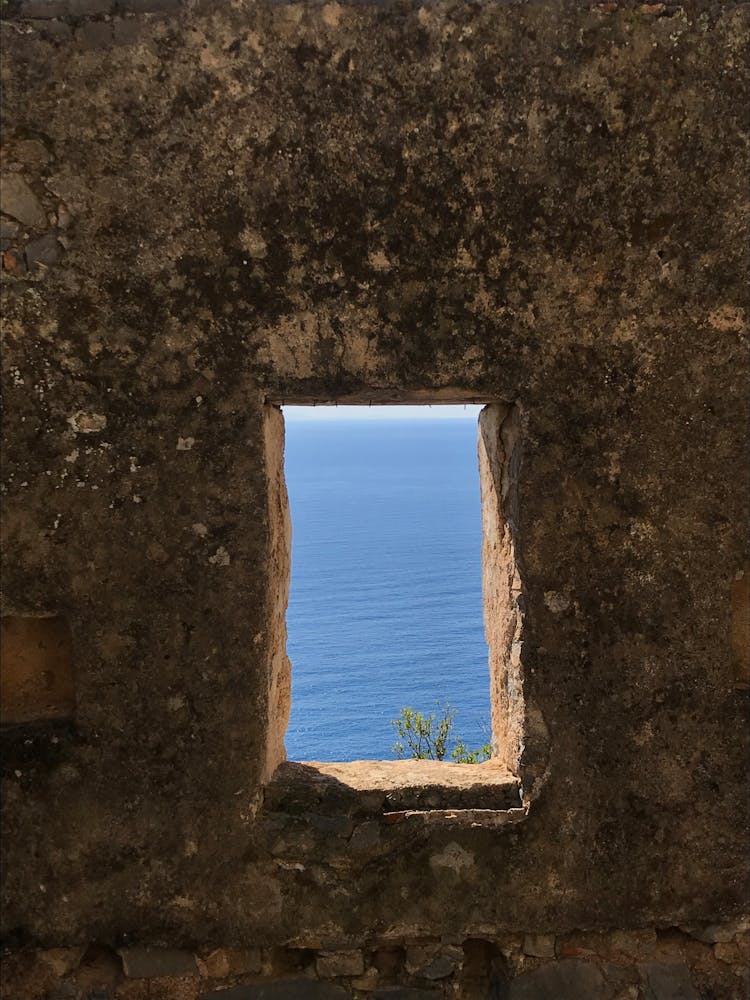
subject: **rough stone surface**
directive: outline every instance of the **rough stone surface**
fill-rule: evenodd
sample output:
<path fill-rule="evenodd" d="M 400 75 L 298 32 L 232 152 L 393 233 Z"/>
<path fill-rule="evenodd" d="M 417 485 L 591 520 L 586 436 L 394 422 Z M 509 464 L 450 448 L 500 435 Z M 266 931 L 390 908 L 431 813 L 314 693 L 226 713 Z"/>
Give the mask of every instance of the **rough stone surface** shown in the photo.
<path fill-rule="evenodd" d="M 193 975 L 197 972 L 195 958 L 191 953 L 172 948 L 157 948 L 134 947 L 120 949 L 119 954 L 122 959 L 125 974 L 131 978 L 143 978 Z"/>
<path fill-rule="evenodd" d="M 200 995 L 199 1000 L 349 1000 L 351 993 L 338 985 L 307 979 L 291 979 L 267 983 L 239 986 L 226 990 L 214 991 Z"/>
<path fill-rule="evenodd" d="M 181 5 L 182 0 L 118 0 L 118 9 L 129 12 L 136 13 L 166 11 L 177 10 Z"/>
<path fill-rule="evenodd" d="M 548 964 L 514 978 L 510 985 L 509 1000 L 613 1000 L 615 989 L 607 983 L 600 967 L 594 963 L 575 959 L 568 959 L 560 962 Z"/>
<path fill-rule="evenodd" d="M 438 954 L 440 947 L 440 942 L 439 941 L 420 942 L 407 947 L 405 954 L 405 967 L 407 971 L 412 974 L 418 975 L 425 966 Z"/>
<path fill-rule="evenodd" d="M 198 959 L 197 965 L 201 975 L 210 978 L 220 979 L 235 975 L 256 974 L 261 971 L 262 963 L 260 949 L 245 949 L 219 948 Z"/>
<path fill-rule="evenodd" d="M 641 967 L 642 978 L 646 987 L 645 1000 L 701 1000 L 700 994 L 692 982 L 689 970 L 684 963 L 650 963 Z"/>
<path fill-rule="evenodd" d="M 732 586 L 748 559 L 746 145 L 748 7 L 730 2 L 667 4 L 466 4 L 441 1 L 431 5 L 193 4 L 173 14 L 136 16 L 138 31 L 119 33 L 105 16 L 2 23 L 3 162 L 34 238 L 52 230 L 45 213 L 67 205 L 66 251 L 51 268 L 11 266 L 3 273 L 3 599 L 6 612 L 63 614 L 70 623 L 76 674 L 76 723 L 56 733 L 3 734 L 2 930 L 13 941 L 61 948 L 96 941 L 199 949 L 319 940 L 322 949 L 519 935 L 495 961 L 517 962 L 524 934 L 724 924 L 743 916 L 747 897 L 747 690 L 737 685 Z M 522 598 L 501 629 L 507 637 L 523 615 L 504 694 L 523 711 L 506 745 L 523 747 L 517 773 L 526 798 L 524 820 L 498 829 L 481 817 L 465 827 L 357 817 L 349 839 L 289 809 L 275 829 L 263 802 L 268 778 L 281 758 L 287 696 L 282 627 L 288 538 L 281 529 L 280 416 L 266 400 L 446 398 L 512 406 L 517 424 L 498 485 L 505 544 L 510 527 Z M 23 163 L 28 139 L 42 143 L 50 158 Z M 711 952 L 705 975 L 735 977 Z"/>
<path fill-rule="evenodd" d="M 75 40 L 84 51 L 94 51 L 110 48 L 114 41 L 114 30 L 111 21 L 86 21 L 75 31 Z"/>
<path fill-rule="evenodd" d="M 460 946 L 427 937 L 404 938 L 401 946 L 383 944 L 384 939 L 370 940 L 372 964 L 363 975 L 346 974 L 342 969 L 361 966 L 350 960 L 351 950 L 327 970 L 320 963 L 333 955 L 312 937 L 287 947 L 231 949 L 219 948 L 197 960 L 201 979 L 179 962 L 150 962 L 154 972 L 163 973 L 170 967 L 178 974 L 133 979 L 125 974 L 120 957 L 102 946 L 41 950 L 6 950 L 0 972 L 0 995 L 28 1000 L 50 1000 L 51 996 L 80 1000 L 92 1000 L 92 996 L 121 1000 L 203 1000 L 207 997 L 251 1000 L 299 997 L 314 1000 L 342 1000 L 363 991 L 385 1000 L 435 1000 L 456 995 L 463 1000 L 495 1000 L 519 994 L 523 997 L 585 1000 L 592 996 L 617 1000 L 695 1000 L 696 996 L 721 1000 L 745 1000 L 748 985 L 747 934 L 742 931 L 713 946 L 676 930 L 656 932 L 654 927 L 610 932 L 578 932 L 567 937 L 578 939 L 579 958 L 562 962 L 523 955 L 521 934 L 507 934 L 488 939 L 470 938 Z M 426 987 L 425 964 L 450 957 L 454 967 L 434 986 Z M 731 923 L 713 927 L 723 937 L 731 932 Z M 206 984 L 207 961 L 213 972 L 210 985 Z M 334 981 L 315 977 L 327 971 Z M 713 953 L 720 949 L 723 955 L 716 961 Z"/>
<path fill-rule="evenodd" d="M 750 920 L 743 918 L 738 920 L 720 924 L 712 924 L 705 927 L 696 927 L 686 928 L 687 932 L 691 934 L 701 941 L 712 944 L 729 942 L 735 937 L 746 932 L 750 929 Z"/>
<path fill-rule="evenodd" d="M 374 991 L 378 986 L 380 978 L 377 968 L 372 966 L 364 970 L 363 975 L 352 978 L 350 983 L 353 988 L 370 992 Z"/>
<path fill-rule="evenodd" d="M 65 17 L 81 17 L 105 14 L 111 12 L 114 7 L 114 0 L 22 0 L 18 11 L 19 17 L 31 19 L 51 19 Z"/>
<path fill-rule="evenodd" d="M 47 234 L 37 239 L 29 242 L 26 247 L 26 257 L 28 266 L 31 267 L 38 264 L 48 266 L 56 262 L 60 255 L 60 246 L 54 234 Z"/>
<path fill-rule="evenodd" d="M 10 241 L 18 235 L 19 229 L 19 224 L 8 219 L 2 218 L 0 221 L 0 238 L 4 241 Z"/>
<path fill-rule="evenodd" d="M 2 181 L 0 185 L 0 210 L 25 225 L 34 228 L 46 227 L 47 221 L 46 216 L 38 199 L 23 176 L 17 173 L 8 172 L 3 174 Z"/>
<path fill-rule="evenodd" d="M 0 621 L 0 659 L 2 663 L 0 674 L 0 725 L 14 725 L 72 717 L 75 706 L 75 684 L 72 645 L 69 626 L 63 617 L 30 617 L 5 615 Z"/>
<path fill-rule="evenodd" d="M 327 952 L 320 955 L 317 961 L 317 967 L 318 975 L 322 978 L 328 978 L 342 976 L 360 976 L 364 971 L 364 961 L 361 951 L 349 951 Z"/>
<path fill-rule="evenodd" d="M 395 987 L 376 991 L 373 995 L 374 1000 L 436 1000 L 441 995 L 440 991 L 434 989 L 430 990 L 426 989 L 414 988 Z"/>
<path fill-rule="evenodd" d="M 39 960 L 43 965 L 47 965 L 53 972 L 56 976 L 61 978 L 67 975 L 79 966 L 85 950 L 83 947 L 72 949 L 64 949 L 60 948 L 47 950 L 40 953 Z"/>
<path fill-rule="evenodd" d="M 57 18 L 55 19 L 34 19 L 29 21 L 29 25 L 38 35 L 46 40 L 63 41 L 67 41 L 72 37 L 73 31 L 72 26 L 62 19 Z"/>
<path fill-rule="evenodd" d="M 546 958 L 553 958 L 555 955 L 555 940 L 554 935 L 540 934 L 525 934 L 523 942 L 523 951 L 527 956 Z"/>
<path fill-rule="evenodd" d="M 420 970 L 419 974 L 424 978 L 431 981 L 441 980 L 450 976 L 455 972 L 458 960 L 457 955 L 450 953 L 442 953 L 437 955 Z"/>

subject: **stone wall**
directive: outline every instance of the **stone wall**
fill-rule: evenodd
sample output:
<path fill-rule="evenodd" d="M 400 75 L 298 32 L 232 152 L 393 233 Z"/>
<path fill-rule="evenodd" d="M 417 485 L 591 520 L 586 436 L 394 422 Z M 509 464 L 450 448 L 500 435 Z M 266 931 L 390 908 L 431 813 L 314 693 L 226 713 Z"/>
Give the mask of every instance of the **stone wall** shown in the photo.
<path fill-rule="evenodd" d="M 3 616 L 66 621 L 75 691 L 58 717 L 3 729 L 3 928 L 11 996 L 39 995 L 102 961 L 121 996 L 200 996 L 214 989 L 198 964 L 182 985 L 160 986 L 154 965 L 139 986 L 123 949 L 162 948 L 200 957 L 231 948 L 256 956 L 219 984 L 336 976 L 336 952 L 355 954 L 340 980 L 348 990 L 454 988 L 474 976 L 486 995 L 537 996 L 740 996 L 747 887 L 748 501 L 746 6 L 734 3 L 318 4 L 210 3 L 139 13 L 133 4 L 28 0 L 3 7 L 2 288 L 5 387 Z M 363 403 L 461 397 L 513 407 L 513 558 L 523 588 L 522 639 L 511 667 L 523 688 L 519 806 L 487 800 L 507 786 L 494 781 L 458 801 L 412 788 L 415 804 L 388 809 L 387 791 L 313 779 L 291 789 L 270 782 L 285 718 L 283 489 L 272 403 L 353 398 Z M 396 949 L 390 973 L 374 959 L 381 948 Z M 542 956 L 524 952 L 526 934 L 544 942 Z M 422 974 L 434 960 L 446 976 Z"/>
<path fill-rule="evenodd" d="M 2 995 L 37 1000 L 53 995 L 78 1000 L 104 996 L 134 1000 L 342 1000 L 353 997 L 369 1000 L 476 1000 L 483 998 L 511 1000 L 700 1000 L 707 997 L 742 999 L 746 995 L 749 938 L 747 921 L 730 924 L 657 930 L 652 927 L 605 933 L 578 932 L 564 935 L 523 933 L 465 940 L 433 937 L 369 939 L 363 947 L 331 950 L 312 940 L 297 948 L 220 948 L 199 952 L 126 946 L 115 950 L 99 946 L 16 952 L 7 959 Z"/>

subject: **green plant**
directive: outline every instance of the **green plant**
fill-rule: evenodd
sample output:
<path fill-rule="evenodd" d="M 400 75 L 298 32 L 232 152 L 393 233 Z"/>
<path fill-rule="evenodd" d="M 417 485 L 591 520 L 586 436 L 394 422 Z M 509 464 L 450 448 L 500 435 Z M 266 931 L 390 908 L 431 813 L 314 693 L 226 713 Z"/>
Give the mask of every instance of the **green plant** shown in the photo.
<path fill-rule="evenodd" d="M 452 735 L 454 744 L 449 756 L 455 763 L 477 763 L 491 758 L 491 745 L 487 743 L 476 749 L 470 750 L 459 737 L 452 734 L 455 716 L 455 710 L 447 703 L 436 702 L 438 712 L 427 715 L 408 706 L 401 709 L 398 718 L 391 721 L 391 725 L 396 729 L 398 738 L 392 747 L 393 752 L 400 758 L 444 760 L 448 752 L 448 745 Z"/>
<path fill-rule="evenodd" d="M 457 739 L 456 744 L 451 753 L 452 760 L 457 763 L 464 763 L 475 764 L 491 758 L 492 752 L 490 743 L 485 743 L 480 747 L 473 750 L 468 749 L 461 739 Z"/>

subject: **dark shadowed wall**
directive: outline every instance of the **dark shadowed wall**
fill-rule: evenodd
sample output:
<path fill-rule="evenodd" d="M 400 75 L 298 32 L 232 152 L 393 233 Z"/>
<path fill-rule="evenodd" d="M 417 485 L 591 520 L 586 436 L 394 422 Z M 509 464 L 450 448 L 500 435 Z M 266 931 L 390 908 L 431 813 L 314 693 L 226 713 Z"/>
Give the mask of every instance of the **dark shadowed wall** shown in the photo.
<path fill-rule="evenodd" d="M 748 559 L 746 69 L 748 9 L 740 4 L 442 4 L 390 6 L 219 4 L 148 15 L 65 5 L 50 19 L 26 3 L 4 22 L 3 283 L 5 401 L 4 615 L 61 615 L 68 621 L 75 679 L 74 720 L 5 731 L 3 926 L 13 942 L 181 945 L 359 942 L 372 935 L 485 937 L 498 932 L 685 926 L 737 920 L 746 898 L 747 645 L 742 628 Z M 268 811 L 262 786 L 276 706 L 270 669 L 277 599 L 264 401 L 438 392 L 446 387 L 516 405 L 520 440 L 515 547 L 524 585 L 523 684 L 528 715 L 526 780 L 535 795 L 524 821 L 501 826 L 395 823 Z"/>

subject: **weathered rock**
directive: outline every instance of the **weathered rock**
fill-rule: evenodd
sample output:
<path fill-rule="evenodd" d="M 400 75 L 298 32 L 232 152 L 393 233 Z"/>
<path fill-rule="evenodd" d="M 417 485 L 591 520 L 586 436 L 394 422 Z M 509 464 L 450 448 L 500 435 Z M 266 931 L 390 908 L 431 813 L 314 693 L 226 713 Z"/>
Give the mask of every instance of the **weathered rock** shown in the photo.
<path fill-rule="evenodd" d="M 20 228 L 19 224 L 8 219 L 4 218 L 0 220 L 0 250 L 5 251 L 11 246 L 19 232 Z"/>
<path fill-rule="evenodd" d="M 317 959 L 316 964 L 318 975 L 324 978 L 343 976 L 358 976 L 364 972 L 364 960 L 361 952 L 356 950 L 327 952 L 321 953 Z"/>
<path fill-rule="evenodd" d="M 436 956 L 440 947 L 440 943 L 438 939 L 431 941 L 423 941 L 408 946 L 405 955 L 405 969 L 411 974 L 416 974 Z"/>
<path fill-rule="evenodd" d="M 54 234 L 47 234 L 29 242 L 26 246 L 25 252 L 28 266 L 31 268 L 38 264 L 48 266 L 56 262 L 60 255 L 61 248 L 59 242 Z"/>
<path fill-rule="evenodd" d="M 741 960 L 740 950 L 734 941 L 728 942 L 717 942 L 714 946 L 714 955 L 718 960 L 728 964 L 735 965 L 740 964 Z"/>
<path fill-rule="evenodd" d="M 350 984 L 353 989 L 361 990 L 367 992 L 371 992 L 377 989 L 380 979 L 377 968 L 373 967 L 368 967 L 361 976 L 356 977 L 352 979 Z"/>
<path fill-rule="evenodd" d="M 29 26 L 43 38 L 49 40 L 60 42 L 69 40 L 73 34 L 73 30 L 70 24 L 59 18 L 53 19 L 34 19 L 27 22 Z"/>
<path fill-rule="evenodd" d="M 38 170 L 50 162 L 50 154 L 43 142 L 35 139 L 26 139 L 15 142 L 12 148 L 12 153 L 14 160 L 18 160 L 26 167 Z"/>
<path fill-rule="evenodd" d="M 182 0 L 118 0 L 118 8 L 124 12 L 135 13 L 141 13 L 167 11 L 175 10 L 179 9 L 182 4 Z"/>
<path fill-rule="evenodd" d="M 600 968 L 596 963 L 575 959 L 567 959 L 562 961 L 545 964 L 534 970 L 516 977 L 510 983 L 509 1000 L 610 1000 L 614 995 L 614 989 L 608 985 Z"/>
<path fill-rule="evenodd" d="M 114 20 L 113 25 L 113 40 L 115 45 L 122 45 L 127 46 L 134 45 L 140 36 L 141 32 L 141 24 L 138 18 L 120 17 Z"/>
<path fill-rule="evenodd" d="M 456 970 L 460 961 L 460 957 L 454 952 L 443 952 L 437 955 L 420 970 L 419 974 L 422 978 L 434 981 L 444 979 L 453 974 Z"/>
<path fill-rule="evenodd" d="M 523 950 L 524 954 L 534 957 L 549 958 L 555 958 L 555 936 L 548 934 L 525 934 L 523 942 Z"/>
<path fill-rule="evenodd" d="M 8 219 L 2 218 L 0 221 L 0 239 L 7 240 L 11 240 L 17 236 L 20 228 L 18 223 Z"/>
<path fill-rule="evenodd" d="M 372 956 L 374 965 L 382 979 L 386 981 L 394 979 L 398 976 L 405 962 L 405 948 L 395 945 L 389 946 L 385 945 L 375 949 Z"/>
<path fill-rule="evenodd" d="M 376 991 L 373 996 L 373 1000 L 437 1000 L 443 993 L 439 990 L 435 990 L 405 987 L 396 987 Z"/>
<path fill-rule="evenodd" d="M 351 992 L 338 985 L 305 978 L 298 978 L 243 986 L 200 994 L 198 1000 L 349 1000 Z"/>
<path fill-rule="evenodd" d="M 366 854 L 377 850 L 381 843 L 381 829 L 380 824 L 374 821 L 367 821 L 357 825 L 354 830 L 349 840 L 349 846 L 352 851 L 357 854 Z"/>
<path fill-rule="evenodd" d="M 96 413 L 92 411 L 80 410 L 70 416 L 67 422 L 74 431 L 79 434 L 85 434 L 98 433 L 107 427 L 107 419 L 105 414 Z"/>
<path fill-rule="evenodd" d="M 750 926 L 750 921 L 745 917 L 740 919 L 719 924 L 708 925 L 703 927 L 697 926 L 683 928 L 686 932 L 702 942 L 712 944 L 729 942 L 737 935 L 747 931 Z"/>
<path fill-rule="evenodd" d="M 111 995 L 115 985 L 122 976 L 122 964 L 118 955 L 109 949 L 102 947 L 94 946 L 87 949 L 79 966 L 72 971 L 71 978 L 80 991 L 87 997 L 93 994 Z"/>
<path fill-rule="evenodd" d="M 352 820 L 345 816 L 330 816 L 311 814 L 305 816 L 306 821 L 316 830 L 327 835 L 344 838 L 349 838 L 353 831 L 354 824 Z"/>
<path fill-rule="evenodd" d="M 9 249 L 3 251 L 2 258 L 2 266 L 3 270 L 17 277 L 25 275 L 28 270 L 24 256 L 18 251 Z"/>
<path fill-rule="evenodd" d="M 692 982 L 689 970 L 684 963 L 667 964 L 663 963 L 648 963 L 640 966 L 641 975 L 645 988 L 645 1000 L 701 1000 L 700 994 Z"/>
<path fill-rule="evenodd" d="M 201 975 L 207 978 L 222 978 L 234 975 L 245 974 L 256 974 L 260 972 L 262 967 L 262 956 L 259 948 L 242 949 L 228 948 L 218 948 L 206 955 L 197 959 L 197 965 Z"/>
<path fill-rule="evenodd" d="M 85 952 L 85 947 L 80 947 L 69 949 L 57 948 L 44 951 L 39 954 L 39 960 L 50 968 L 57 976 L 61 978 L 67 975 L 79 966 Z"/>
<path fill-rule="evenodd" d="M 75 38 L 83 50 L 97 50 L 107 48 L 114 43 L 114 32 L 112 23 L 108 21 L 85 21 L 75 33 Z"/>
<path fill-rule="evenodd" d="M 640 956 L 647 956 L 657 943 L 657 935 L 655 929 L 651 927 L 634 930 L 614 930 L 606 940 L 609 946 L 606 956 L 611 957 L 615 956 L 622 961 L 622 955 L 636 962 Z"/>
<path fill-rule="evenodd" d="M 38 199 L 23 176 L 18 173 L 5 173 L 0 183 L 0 210 L 25 225 L 32 228 L 45 228 L 48 220 Z"/>
<path fill-rule="evenodd" d="M 114 6 L 114 0 L 22 0 L 19 10 L 19 16 L 25 19 L 51 19 L 67 17 L 83 17 L 103 14 L 111 12 Z"/>
<path fill-rule="evenodd" d="M 122 959 L 124 972 L 129 978 L 175 977 L 195 975 L 197 971 L 195 957 L 190 952 L 168 948 L 127 947 L 119 949 L 118 953 Z"/>

